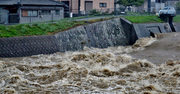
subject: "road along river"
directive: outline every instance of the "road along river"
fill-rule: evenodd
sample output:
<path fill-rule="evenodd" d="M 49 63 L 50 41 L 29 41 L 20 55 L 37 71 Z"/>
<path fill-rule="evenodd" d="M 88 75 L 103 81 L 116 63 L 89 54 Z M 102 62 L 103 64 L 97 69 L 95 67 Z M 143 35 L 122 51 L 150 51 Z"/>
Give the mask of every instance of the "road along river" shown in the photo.
<path fill-rule="evenodd" d="M 132 46 L 126 46 L 112 47 L 104 49 L 92 48 L 87 48 L 85 47 L 83 51 L 69 52 L 61 53 L 57 53 L 49 55 L 39 55 L 27 57 L 15 58 L 0 58 L 0 93 L 19 94 L 32 94 L 36 93 L 43 94 L 102 94 L 179 94 L 180 90 L 180 53 L 179 55 L 180 47 L 180 33 L 172 33 L 170 34 L 166 34 L 158 35 L 157 38 L 144 38 L 139 40 Z"/>

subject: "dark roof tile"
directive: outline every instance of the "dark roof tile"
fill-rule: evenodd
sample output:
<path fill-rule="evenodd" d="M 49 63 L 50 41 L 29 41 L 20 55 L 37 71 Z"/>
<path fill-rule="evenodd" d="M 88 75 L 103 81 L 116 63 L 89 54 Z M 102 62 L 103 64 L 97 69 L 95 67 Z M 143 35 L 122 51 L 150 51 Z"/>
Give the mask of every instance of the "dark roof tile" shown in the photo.
<path fill-rule="evenodd" d="M 25 5 L 64 5 L 61 3 L 56 1 L 50 0 L 0 0 L 0 5 L 15 5 L 19 3 Z"/>

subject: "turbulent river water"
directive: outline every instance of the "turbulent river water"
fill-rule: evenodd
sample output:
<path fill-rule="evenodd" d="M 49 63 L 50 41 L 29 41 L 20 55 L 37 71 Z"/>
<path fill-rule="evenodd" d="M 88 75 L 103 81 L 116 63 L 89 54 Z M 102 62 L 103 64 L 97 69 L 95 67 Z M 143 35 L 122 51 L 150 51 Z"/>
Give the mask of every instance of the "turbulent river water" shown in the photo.
<path fill-rule="evenodd" d="M 62 53 L 57 53 L 49 55 L 39 55 L 27 57 L 15 58 L 0 58 L 0 93 L 17 94 L 80 94 L 180 94 L 180 61 L 170 60 L 166 61 L 166 63 L 159 64 L 155 64 L 145 59 L 140 59 L 134 58 L 128 54 L 137 51 L 147 49 L 145 48 L 153 43 L 153 42 L 158 41 L 156 38 L 145 38 L 137 41 L 137 43 L 132 46 L 126 46 L 112 47 L 104 49 L 92 48 L 87 48 L 85 47 L 83 51 L 70 52 Z"/>

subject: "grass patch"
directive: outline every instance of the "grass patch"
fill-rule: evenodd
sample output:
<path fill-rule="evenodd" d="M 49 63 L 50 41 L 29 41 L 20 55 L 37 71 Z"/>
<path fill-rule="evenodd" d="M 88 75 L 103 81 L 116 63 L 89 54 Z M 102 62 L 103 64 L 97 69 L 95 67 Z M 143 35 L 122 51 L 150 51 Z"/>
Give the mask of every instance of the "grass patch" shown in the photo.
<path fill-rule="evenodd" d="M 126 16 L 125 18 L 131 22 L 134 23 L 161 23 L 165 21 L 162 21 L 159 17 L 155 16 Z"/>
<path fill-rule="evenodd" d="M 74 21 L 70 21 L 66 19 L 64 20 L 62 20 L 55 23 L 42 23 L 26 24 L 21 24 L 8 26 L 2 25 L 0 27 L 0 37 L 8 37 L 23 36 L 41 35 L 45 35 L 55 32 L 62 31 L 75 26 L 84 24 L 84 22 L 80 21 L 78 22 Z"/>
<path fill-rule="evenodd" d="M 0 35 L 1 39 L 3 37 L 8 37 L 25 36 L 42 35 L 48 35 L 67 30 L 77 26 L 83 25 L 96 22 L 110 19 L 112 18 L 106 18 L 102 19 L 98 19 L 85 21 L 76 21 L 73 19 L 65 19 L 52 23 L 42 23 L 26 24 L 22 24 L 6 26 L 7 25 L 0 25 Z"/>
<path fill-rule="evenodd" d="M 176 15 L 178 16 L 174 17 L 174 22 L 180 22 L 180 15 Z"/>

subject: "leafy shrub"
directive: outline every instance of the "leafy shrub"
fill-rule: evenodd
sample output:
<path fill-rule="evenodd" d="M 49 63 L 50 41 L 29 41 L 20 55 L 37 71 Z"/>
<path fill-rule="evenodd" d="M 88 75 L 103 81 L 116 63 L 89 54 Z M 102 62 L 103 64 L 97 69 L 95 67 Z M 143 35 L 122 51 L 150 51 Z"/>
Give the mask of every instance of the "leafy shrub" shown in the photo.
<path fill-rule="evenodd" d="M 101 14 L 100 12 L 94 9 L 92 10 L 91 10 L 89 15 L 92 15 L 97 16 Z"/>
<path fill-rule="evenodd" d="M 40 35 L 44 35 L 53 34 L 57 32 L 61 32 L 66 30 L 69 29 L 73 28 L 77 26 L 82 25 L 89 23 L 98 22 L 98 21 L 109 20 L 106 18 L 102 19 L 100 19 L 84 21 L 75 21 L 71 19 L 63 19 L 54 23 L 42 23 L 26 24 L 10 25 L 8 26 L 4 25 L 0 25 L 0 37 L 8 37 L 23 36 Z"/>
<path fill-rule="evenodd" d="M 176 2 L 176 6 L 177 10 L 180 10 L 180 0 L 177 4 Z"/>

